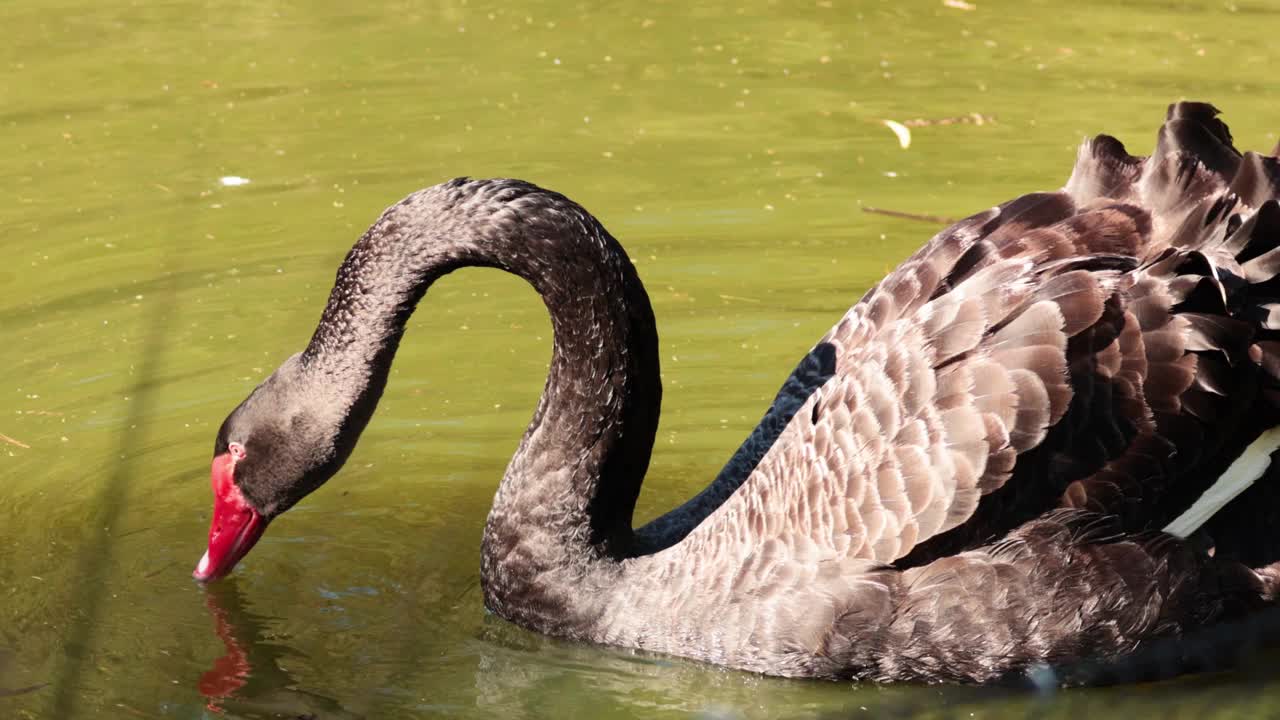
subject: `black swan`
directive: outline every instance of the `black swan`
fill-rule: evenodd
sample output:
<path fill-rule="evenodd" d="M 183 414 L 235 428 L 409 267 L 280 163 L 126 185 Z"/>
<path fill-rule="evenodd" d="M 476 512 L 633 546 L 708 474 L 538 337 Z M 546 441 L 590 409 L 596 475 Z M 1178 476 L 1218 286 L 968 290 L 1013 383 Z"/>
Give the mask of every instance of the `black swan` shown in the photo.
<path fill-rule="evenodd" d="M 413 194 L 387 210 L 347 254 L 311 343 L 280 366 L 228 416 L 217 435 L 211 472 L 215 503 L 207 550 L 194 573 L 202 582 L 227 575 L 277 517 L 329 479 L 347 460 L 381 395 L 407 319 L 435 279 L 463 266 L 499 267 L 531 282 L 551 313 L 555 344 L 544 394 L 496 492 L 481 548 L 484 603 L 495 613 L 532 630 L 572 639 L 670 654 L 772 675 L 891 681 L 990 682 L 1085 658 L 1116 658 L 1156 642 L 1273 607 L 1280 582 L 1280 472 L 1268 472 L 1280 440 L 1280 160 L 1237 150 L 1212 105 L 1184 102 L 1170 106 L 1152 157 L 1133 157 L 1108 135 L 1085 141 L 1064 190 L 1023 196 L 947 227 L 867 293 L 799 363 L 756 428 L 705 491 L 638 530 L 631 517 L 653 445 L 661 395 L 655 318 L 642 283 L 623 249 L 587 211 L 563 196 L 521 181 L 457 179 Z"/>

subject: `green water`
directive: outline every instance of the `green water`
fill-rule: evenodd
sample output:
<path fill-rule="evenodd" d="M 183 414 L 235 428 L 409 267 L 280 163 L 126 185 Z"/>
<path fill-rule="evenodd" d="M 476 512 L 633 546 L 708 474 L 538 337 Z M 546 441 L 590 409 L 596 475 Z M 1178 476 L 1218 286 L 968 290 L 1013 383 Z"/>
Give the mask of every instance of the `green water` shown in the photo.
<path fill-rule="evenodd" d="M 188 576 L 204 548 L 210 505 L 207 464 L 220 420 L 269 370 L 307 341 L 343 253 L 381 209 L 411 191 L 459 174 L 519 176 L 564 192 L 593 210 L 630 251 L 652 295 L 662 338 L 666 395 L 660 437 L 638 514 L 647 519 L 702 487 L 749 429 L 797 358 L 875 280 L 935 231 L 929 223 L 862 213 L 860 205 L 954 217 L 1065 179 L 1080 137 L 1107 130 L 1144 151 L 1168 101 L 1185 96 L 1222 106 L 1241 145 L 1269 149 L 1280 126 L 1274 41 L 1280 10 L 1261 2 L 1074 3 L 976 1 L 971 11 L 934 2 L 729 4 L 517 2 L 283 2 L 117 2 L 10 0 L 0 7 L 0 457 L 0 717 L 644 717 L 936 716 L 1131 715 L 1255 717 L 1280 710 L 1280 685 L 1267 671 L 1034 699 L 946 689 L 865 687 L 773 680 L 680 661 L 549 641 L 485 615 L 478 587 L 478 539 L 492 493 L 540 392 L 551 340 L 545 311 L 529 287 L 496 271 L 461 271 L 438 284 L 413 320 L 382 405 L 343 474 L 276 524 L 231 580 L 204 590 Z M 940 119 L 975 114 L 985 121 L 918 126 L 906 151 L 879 120 Z M 223 176 L 248 177 L 249 185 L 222 186 Z"/>

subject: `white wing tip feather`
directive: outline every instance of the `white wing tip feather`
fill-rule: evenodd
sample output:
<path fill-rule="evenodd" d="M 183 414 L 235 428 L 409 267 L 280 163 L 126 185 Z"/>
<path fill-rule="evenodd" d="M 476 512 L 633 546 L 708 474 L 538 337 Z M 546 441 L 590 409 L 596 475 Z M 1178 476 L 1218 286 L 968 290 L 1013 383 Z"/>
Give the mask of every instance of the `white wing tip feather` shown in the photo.
<path fill-rule="evenodd" d="M 1217 512 L 1250 486 L 1265 473 L 1271 463 L 1271 454 L 1280 448 L 1280 427 L 1274 427 L 1264 432 L 1237 457 L 1213 485 L 1200 496 L 1190 508 L 1164 528 L 1164 532 L 1180 538 L 1186 538 L 1195 532 Z"/>

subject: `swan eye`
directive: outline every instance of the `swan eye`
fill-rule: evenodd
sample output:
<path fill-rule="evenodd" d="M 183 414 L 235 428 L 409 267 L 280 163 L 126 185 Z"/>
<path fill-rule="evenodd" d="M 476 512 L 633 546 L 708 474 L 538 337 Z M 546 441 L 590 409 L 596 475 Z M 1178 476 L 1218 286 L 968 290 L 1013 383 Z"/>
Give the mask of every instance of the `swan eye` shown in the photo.
<path fill-rule="evenodd" d="M 234 460 L 238 461 L 243 459 L 247 454 L 243 445 L 237 442 L 232 442 L 228 444 L 228 451 Z"/>

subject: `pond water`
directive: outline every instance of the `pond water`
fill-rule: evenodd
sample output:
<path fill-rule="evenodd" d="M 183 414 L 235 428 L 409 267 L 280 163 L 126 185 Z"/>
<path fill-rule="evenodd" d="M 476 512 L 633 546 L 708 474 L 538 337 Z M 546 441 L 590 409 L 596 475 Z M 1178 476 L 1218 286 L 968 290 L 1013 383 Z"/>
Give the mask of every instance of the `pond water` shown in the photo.
<path fill-rule="evenodd" d="M 478 586 L 478 543 L 488 503 L 542 388 L 551 339 L 545 310 L 529 287 L 496 271 L 460 271 L 437 285 L 412 322 L 382 405 L 343 474 L 280 520 L 230 580 L 204 589 L 189 578 L 205 544 L 210 508 L 208 461 L 219 422 L 262 377 L 308 340 L 342 255 L 382 208 L 412 191 L 457 175 L 522 177 L 566 193 L 592 210 L 629 250 L 653 298 L 663 345 L 665 404 L 657 447 L 638 514 L 646 520 L 703 487 L 751 427 L 794 362 L 871 283 L 933 233 L 937 224 L 862 212 L 867 206 L 935 216 L 961 216 L 1024 192 L 1062 184 L 1082 136 L 1106 130 L 1145 153 L 1168 102 L 1186 96 L 1218 103 L 1243 147 L 1270 148 L 1280 127 L 1273 32 L 1280 14 L 1261 2 L 1046 3 L 1042 2 L 759 3 L 383 2 L 10 0 L 1 6 L 0 183 L 0 718 L 708 717 L 1134 715 L 1253 717 L 1280 710 L 1280 684 L 1264 671 L 1038 698 L 964 690 L 781 681 L 676 660 L 546 640 L 485 614 Z M 915 122 L 907 150 L 881 120 Z"/>

